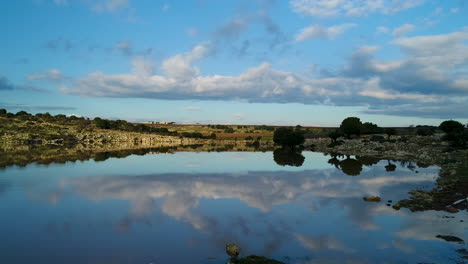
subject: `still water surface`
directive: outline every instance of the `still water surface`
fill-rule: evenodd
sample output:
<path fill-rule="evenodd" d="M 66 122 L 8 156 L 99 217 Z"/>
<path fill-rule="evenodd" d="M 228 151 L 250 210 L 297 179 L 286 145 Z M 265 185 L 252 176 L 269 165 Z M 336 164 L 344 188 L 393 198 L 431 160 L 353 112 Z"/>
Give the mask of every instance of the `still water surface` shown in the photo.
<path fill-rule="evenodd" d="M 301 166 L 280 166 L 274 161 L 272 152 L 227 152 L 215 153 L 177 152 L 173 154 L 152 154 L 122 158 L 111 158 L 99 163 L 93 160 L 46 165 L 30 164 L 23 168 L 12 166 L 0 170 L 0 263 L 134 263 L 138 264 L 193 263 L 207 264 L 226 263 L 225 243 L 234 242 L 240 245 L 242 255 L 262 255 L 289 263 L 464 263 L 455 250 L 466 248 L 466 244 L 450 242 L 437 238 L 436 235 L 455 236 L 468 242 L 468 212 L 452 214 L 437 211 L 411 212 L 404 208 L 397 211 L 388 206 L 408 197 L 408 191 L 416 189 L 427 190 L 433 187 L 440 168 L 434 166 L 409 168 L 407 163 L 378 161 L 356 168 L 345 168 L 328 161 L 332 158 L 321 153 L 303 152 L 305 159 Z M 378 195 L 383 198 L 381 203 L 364 202 L 362 198 L 369 195 Z M 389 164 L 397 165 L 393 171 L 388 169 Z"/>

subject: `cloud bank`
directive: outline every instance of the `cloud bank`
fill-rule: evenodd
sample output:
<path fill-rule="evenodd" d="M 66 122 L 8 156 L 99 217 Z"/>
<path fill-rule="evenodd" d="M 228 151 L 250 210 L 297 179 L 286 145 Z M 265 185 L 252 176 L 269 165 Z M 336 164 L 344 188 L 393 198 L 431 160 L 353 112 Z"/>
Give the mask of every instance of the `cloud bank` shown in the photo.
<path fill-rule="evenodd" d="M 133 58 L 133 73 L 110 75 L 100 72 L 95 72 L 77 80 L 70 86 L 61 88 L 63 92 L 84 96 L 99 97 L 133 97 L 182 100 L 236 100 L 250 102 L 321 104 L 341 106 L 360 106 L 367 107 L 367 113 L 376 113 L 381 114 L 427 116 L 443 118 L 450 117 L 468 117 L 464 110 L 468 102 L 468 81 L 466 70 L 468 63 L 468 30 L 448 34 L 399 38 L 391 43 L 399 48 L 404 56 L 398 60 L 378 60 L 375 55 L 379 48 L 375 46 L 364 46 L 356 50 L 336 73 L 323 76 L 319 74 L 306 75 L 300 72 L 291 72 L 274 69 L 270 63 L 266 62 L 251 68 L 238 75 L 229 76 L 223 75 L 203 75 L 196 64 L 210 53 L 210 43 L 204 43 L 194 47 L 191 51 L 173 56 L 162 62 L 161 67 L 163 73 L 155 74 L 153 63 L 140 57 Z M 390 105 L 393 111 L 386 111 Z M 444 106 L 447 111 L 439 111 Z"/>
<path fill-rule="evenodd" d="M 305 15 L 320 17 L 329 17 L 346 15 L 347 16 L 366 16 L 373 13 L 392 14 L 421 5 L 425 1 L 421 0 L 358 0 L 360 1 L 352 0 L 291 0 L 290 5 L 295 12 Z"/>

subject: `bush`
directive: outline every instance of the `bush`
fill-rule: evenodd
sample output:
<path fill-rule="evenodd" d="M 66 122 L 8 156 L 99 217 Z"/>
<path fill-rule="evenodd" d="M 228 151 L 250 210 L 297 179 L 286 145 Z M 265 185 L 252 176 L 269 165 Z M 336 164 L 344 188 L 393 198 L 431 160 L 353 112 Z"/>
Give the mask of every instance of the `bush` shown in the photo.
<path fill-rule="evenodd" d="M 385 129 L 385 133 L 387 136 L 389 140 L 392 135 L 396 135 L 397 134 L 396 129 L 392 128 L 387 128 Z"/>
<path fill-rule="evenodd" d="M 439 126 L 439 127 L 443 132 L 448 133 L 459 133 L 463 131 L 464 131 L 464 127 L 460 122 L 452 120 L 446 120 L 448 121 L 443 121 Z"/>
<path fill-rule="evenodd" d="M 362 124 L 360 133 L 365 135 L 366 134 L 376 134 L 381 132 L 381 128 L 380 128 L 375 124 L 368 122 L 364 122 L 366 123 Z"/>
<path fill-rule="evenodd" d="M 284 147 L 293 147 L 304 143 L 305 139 L 304 140 L 304 135 L 299 131 L 291 129 L 293 128 L 282 127 L 275 130 L 273 138 L 274 143 L 280 145 Z"/>
<path fill-rule="evenodd" d="M 432 129 L 428 127 L 423 127 L 425 128 L 418 128 L 416 132 L 417 135 L 420 136 L 429 136 L 433 135 L 435 131 Z"/>
<path fill-rule="evenodd" d="M 332 143 L 336 143 L 337 139 L 341 137 L 342 135 L 343 137 L 343 133 L 338 129 L 337 129 L 333 131 L 328 134 L 329 138 L 330 137 L 332 141 Z"/>
<path fill-rule="evenodd" d="M 352 135 L 358 135 L 359 137 L 360 133 L 362 124 L 359 118 L 355 117 L 349 117 L 345 119 L 341 122 L 340 129 L 348 138 Z"/>

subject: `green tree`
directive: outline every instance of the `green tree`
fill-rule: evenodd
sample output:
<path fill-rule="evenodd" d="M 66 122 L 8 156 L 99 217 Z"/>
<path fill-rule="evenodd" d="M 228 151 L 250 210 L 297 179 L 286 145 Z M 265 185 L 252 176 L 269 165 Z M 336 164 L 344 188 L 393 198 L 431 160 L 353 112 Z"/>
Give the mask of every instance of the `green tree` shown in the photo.
<path fill-rule="evenodd" d="M 291 128 L 286 127 L 282 127 L 277 129 L 276 129 L 274 133 L 273 140 L 275 144 L 280 145 L 284 147 L 289 147 L 291 148 L 298 145 L 303 144 L 305 140 L 303 135 L 300 131 L 294 130 Z"/>
<path fill-rule="evenodd" d="M 379 127 L 377 125 L 370 122 L 366 122 L 362 124 L 361 129 L 361 134 L 375 134 L 379 133 Z"/>
<path fill-rule="evenodd" d="M 452 120 L 445 120 L 447 121 L 443 121 L 439 126 L 439 127 L 443 132 L 448 133 L 459 133 L 464 131 L 464 126 L 460 122 Z"/>
<path fill-rule="evenodd" d="M 343 133 L 338 129 L 337 129 L 333 131 L 328 134 L 329 138 L 330 137 L 332 141 L 332 143 L 336 143 L 337 139 L 341 137 L 342 135 L 343 137 Z"/>
<path fill-rule="evenodd" d="M 293 151 L 295 150 L 280 148 L 282 149 L 275 149 L 273 153 L 273 158 L 276 163 L 281 166 L 292 166 L 299 167 L 303 165 L 305 158 L 301 153 L 300 151 Z"/>
<path fill-rule="evenodd" d="M 355 117 L 349 117 L 345 119 L 344 119 L 341 124 L 340 127 L 341 130 L 349 139 L 351 135 L 358 135 L 359 137 L 360 133 L 362 124 L 359 118 Z"/>
<path fill-rule="evenodd" d="M 0 116 L 2 116 L 7 114 L 7 110 L 5 109 L 0 109 Z"/>
<path fill-rule="evenodd" d="M 446 133 L 446 134 L 443 138 L 444 140 L 449 141 L 452 147 L 463 148 L 465 148 L 468 140 L 468 133 L 465 129 L 463 125 L 459 122 L 452 120 L 449 120 L 442 122 L 439 127 L 440 129 Z"/>
<path fill-rule="evenodd" d="M 110 124 L 108 120 L 102 119 L 98 117 L 97 117 L 94 119 L 94 123 L 97 128 L 106 129 L 110 129 Z"/>

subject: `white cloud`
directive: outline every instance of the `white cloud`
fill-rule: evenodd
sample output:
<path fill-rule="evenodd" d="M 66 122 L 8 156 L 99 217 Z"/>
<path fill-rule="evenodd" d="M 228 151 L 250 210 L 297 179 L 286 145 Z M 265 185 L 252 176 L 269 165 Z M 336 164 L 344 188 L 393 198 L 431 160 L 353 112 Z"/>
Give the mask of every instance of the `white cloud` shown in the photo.
<path fill-rule="evenodd" d="M 377 33 L 381 34 L 385 34 L 389 32 L 391 30 L 387 27 L 381 26 L 379 26 L 376 31 L 377 31 Z"/>
<path fill-rule="evenodd" d="M 290 5 L 295 12 L 311 16 L 324 17 L 328 17 L 344 15 L 349 16 L 365 16 L 373 13 L 392 14 L 421 5 L 424 0 L 362 0 L 358 1 L 354 0 L 290 0 Z"/>
<path fill-rule="evenodd" d="M 415 27 L 414 25 L 410 24 L 405 24 L 399 27 L 394 29 L 392 33 L 393 36 L 396 37 L 400 37 L 412 31 L 414 31 Z"/>
<path fill-rule="evenodd" d="M 126 41 L 119 42 L 114 46 L 114 50 L 118 50 L 119 51 L 123 54 L 128 56 L 133 54 L 132 47 L 132 42 L 128 40 Z"/>
<path fill-rule="evenodd" d="M 169 10 L 170 6 L 168 3 L 165 3 L 162 8 L 163 11 L 165 12 Z"/>
<path fill-rule="evenodd" d="M 148 60 L 143 57 L 138 56 L 133 58 L 132 62 L 133 70 L 134 75 L 138 76 L 141 78 L 146 78 L 151 77 L 154 73 L 154 66 L 153 62 Z"/>
<path fill-rule="evenodd" d="M 170 77 L 178 79 L 189 79 L 197 76 L 201 73 L 198 68 L 193 66 L 193 63 L 202 58 L 207 54 L 208 48 L 208 44 L 203 44 L 194 47 L 191 52 L 176 55 L 163 62 L 162 67 L 166 74 Z"/>
<path fill-rule="evenodd" d="M 92 9 L 97 12 L 115 12 L 122 9 L 129 7 L 129 1 L 127 0 L 100 0 L 95 2 Z"/>
<path fill-rule="evenodd" d="M 184 107 L 183 110 L 186 111 L 201 111 L 202 109 L 201 107 L 191 106 L 187 106 L 189 107 Z"/>
<path fill-rule="evenodd" d="M 416 116 L 437 115 L 436 109 L 444 108 L 443 104 L 462 105 L 468 103 L 468 83 L 464 70 L 468 65 L 468 45 L 464 43 L 468 38 L 467 30 L 443 35 L 410 37 L 397 39 L 392 43 L 402 50 L 404 56 L 398 60 L 380 60 L 374 57 L 379 47 L 373 46 L 362 46 L 349 59 L 347 63 L 333 74 L 321 76 L 317 73 L 290 72 L 274 69 L 271 64 L 265 62 L 255 67 L 250 68 L 238 75 L 203 75 L 196 65 L 197 61 L 205 57 L 211 49 L 209 43 L 198 45 L 189 52 L 178 54 L 162 62 L 161 67 L 164 74 L 155 74 L 151 62 L 138 58 L 133 58 L 133 73 L 112 75 L 95 72 L 75 81 L 70 87 L 63 87 L 63 92 L 87 96 L 134 97 L 186 100 L 240 100 L 250 102 L 259 102 L 321 104 L 344 106 L 369 106 L 369 112 L 381 113 L 386 106 L 392 106 L 394 110 L 387 113 L 406 115 L 411 112 Z M 450 113 L 458 117 L 466 116 L 461 107 L 458 111 L 442 110 L 439 115 L 445 117 Z M 417 111 L 409 111 L 403 106 L 412 104 Z M 450 103 L 455 98 L 462 100 Z"/>
<path fill-rule="evenodd" d="M 295 40 L 298 41 L 303 41 L 308 39 L 319 38 L 327 39 L 332 40 L 334 39 L 345 32 L 346 30 L 354 27 L 358 25 L 354 24 L 352 24 L 349 23 L 345 24 L 337 25 L 329 27 L 324 27 L 321 25 L 313 25 L 303 29 L 301 31 L 296 37 Z"/>
<path fill-rule="evenodd" d="M 46 72 L 47 73 L 42 74 L 34 75 L 27 76 L 27 79 L 30 80 L 43 80 L 43 79 L 55 81 L 59 81 L 65 79 L 60 70 L 56 69 L 51 69 Z"/>
<path fill-rule="evenodd" d="M 461 10 L 458 8 L 451 8 L 450 11 L 452 13 L 457 13 Z"/>

